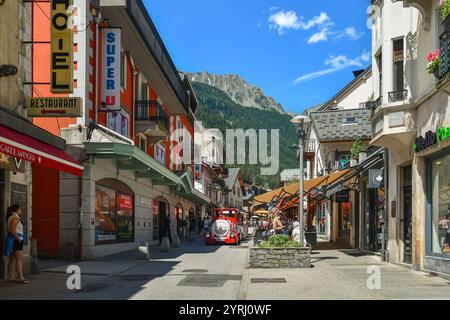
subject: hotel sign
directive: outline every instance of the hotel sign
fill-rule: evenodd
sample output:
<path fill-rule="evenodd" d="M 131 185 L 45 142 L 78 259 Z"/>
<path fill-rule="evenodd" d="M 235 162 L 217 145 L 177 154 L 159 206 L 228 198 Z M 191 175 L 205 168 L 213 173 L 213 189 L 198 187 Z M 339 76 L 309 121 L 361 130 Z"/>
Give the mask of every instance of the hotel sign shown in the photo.
<path fill-rule="evenodd" d="M 120 60 L 121 50 L 121 29 L 115 28 L 102 28 L 103 57 L 102 66 L 102 102 L 106 107 L 107 110 L 112 111 L 121 111 L 121 86 L 120 82 L 121 68 Z"/>
<path fill-rule="evenodd" d="M 413 145 L 413 150 L 417 153 L 422 151 L 437 144 L 447 140 L 450 139 L 450 127 L 442 127 L 437 130 L 437 132 L 428 131 L 425 135 L 425 137 L 421 136 L 417 138 L 416 139 L 414 144 Z"/>
<path fill-rule="evenodd" d="M 73 93 L 73 31 L 71 23 L 72 18 L 70 12 L 73 4 L 73 0 L 51 0 L 51 83 L 51 93 Z"/>
<path fill-rule="evenodd" d="M 58 97 L 46 98 L 36 98 L 27 98 L 27 115 L 30 117 L 82 117 L 82 98 L 62 98 Z"/>

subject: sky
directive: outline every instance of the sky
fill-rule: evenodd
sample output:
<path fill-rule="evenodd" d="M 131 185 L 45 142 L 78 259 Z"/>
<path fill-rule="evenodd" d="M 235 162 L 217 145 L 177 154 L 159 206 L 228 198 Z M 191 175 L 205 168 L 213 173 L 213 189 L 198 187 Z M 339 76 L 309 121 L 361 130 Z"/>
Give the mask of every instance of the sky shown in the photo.
<path fill-rule="evenodd" d="M 251 84 L 260 87 L 267 96 L 271 96 L 289 112 L 299 113 L 307 108 L 327 101 L 354 78 L 352 71 L 368 68 L 371 63 L 371 31 L 368 27 L 368 9 L 371 0 L 143 0 L 178 70 L 189 72 L 207 71 L 216 74 L 238 74 Z"/>

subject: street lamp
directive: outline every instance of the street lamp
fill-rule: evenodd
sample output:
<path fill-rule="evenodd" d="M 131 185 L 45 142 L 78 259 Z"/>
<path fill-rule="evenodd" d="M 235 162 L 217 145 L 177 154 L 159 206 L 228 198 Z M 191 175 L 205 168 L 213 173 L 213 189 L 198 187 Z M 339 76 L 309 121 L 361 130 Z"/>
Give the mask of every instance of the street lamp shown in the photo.
<path fill-rule="evenodd" d="M 304 203 L 303 199 L 304 189 L 304 148 L 305 140 L 307 133 L 306 128 L 308 124 L 312 121 L 309 117 L 302 115 L 292 118 L 291 122 L 297 127 L 297 129 L 299 140 L 299 156 L 300 160 L 299 189 L 299 211 L 300 233 L 300 242 L 302 246 L 305 240 L 304 225 Z"/>

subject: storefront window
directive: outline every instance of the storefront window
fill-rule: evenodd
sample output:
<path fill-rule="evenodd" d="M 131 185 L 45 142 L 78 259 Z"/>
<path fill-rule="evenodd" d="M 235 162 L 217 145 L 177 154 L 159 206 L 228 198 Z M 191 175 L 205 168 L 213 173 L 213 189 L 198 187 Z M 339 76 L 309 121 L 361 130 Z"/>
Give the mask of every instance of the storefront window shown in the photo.
<path fill-rule="evenodd" d="M 96 183 L 96 216 L 95 225 L 96 243 L 113 242 L 122 242 L 133 241 L 134 235 L 134 229 L 133 194 L 122 187 L 121 187 L 119 182 L 104 181 L 101 183 Z"/>
<path fill-rule="evenodd" d="M 450 257 L 450 155 L 438 160 L 437 160 L 432 163 L 432 249 L 433 253 L 449 255 Z"/>

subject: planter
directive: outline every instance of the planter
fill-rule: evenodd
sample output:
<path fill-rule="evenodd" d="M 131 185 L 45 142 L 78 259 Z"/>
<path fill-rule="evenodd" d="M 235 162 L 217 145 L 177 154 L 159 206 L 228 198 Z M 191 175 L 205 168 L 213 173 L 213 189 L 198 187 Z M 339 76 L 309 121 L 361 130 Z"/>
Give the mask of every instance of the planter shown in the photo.
<path fill-rule="evenodd" d="M 433 73 L 436 79 L 439 79 L 440 77 L 440 70 L 438 67 L 437 69 L 433 71 Z"/>
<path fill-rule="evenodd" d="M 352 159 L 354 158 L 350 159 L 350 167 L 354 167 L 358 166 L 358 159 Z"/>
<path fill-rule="evenodd" d="M 442 24 L 444 27 L 446 31 L 450 29 L 450 15 L 449 15 L 443 20 Z"/>
<path fill-rule="evenodd" d="M 360 152 L 358 156 L 359 158 L 359 163 L 360 163 L 364 162 L 367 158 L 367 152 Z"/>
<path fill-rule="evenodd" d="M 250 247 L 250 257 L 249 266 L 250 268 L 261 269 L 265 268 L 270 269 L 278 269 L 311 268 L 311 249 L 307 247 L 289 248 L 268 248 Z"/>

